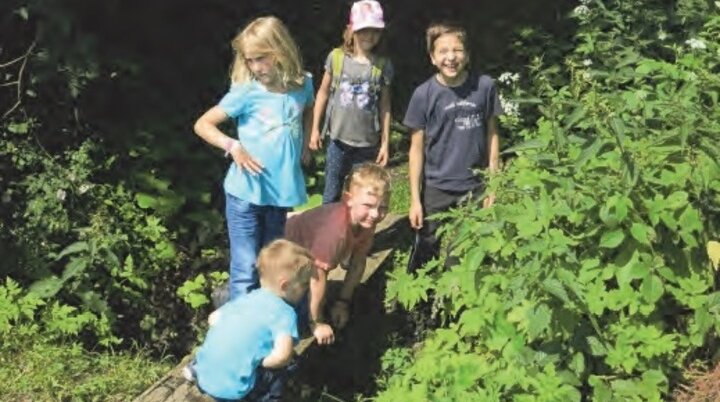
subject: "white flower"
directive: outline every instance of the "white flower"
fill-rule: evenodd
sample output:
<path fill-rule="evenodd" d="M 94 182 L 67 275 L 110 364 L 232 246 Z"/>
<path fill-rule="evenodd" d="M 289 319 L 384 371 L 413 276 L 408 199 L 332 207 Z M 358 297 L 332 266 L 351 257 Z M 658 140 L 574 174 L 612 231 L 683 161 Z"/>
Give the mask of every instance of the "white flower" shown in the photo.
<path fill-rule="evenodd" d="M 78 192 L 79 194 L 83 194 L 89 190 L 92 186 L 91 184 L 85 183 L 79 186 Z"/>
<path fill-rule="evenodd" d="M 70 173 L 68 176 L 68 179 L 72 182 L 76 181 L 77 178 L 75 174 L 74 173 Z"/>
<path fill-rule="evenodd" d="M 668 38 L 668 34 L 662 30 L 661 29 L 658 33 L 658 39 L 661 41 L 663 41 Z"/>
<path fill-rule="evenodd" d="M 692 49 L 706 49 L 706 45 L 704 41 L 702 39 L 692 38 L 685 41 L 685 43 Z"/>
<path fill-rule="evenodd" d="M 519 74 L 517 73 L 503 72 L 498 78 L 498 79 L 501 83 L 509 85 L 519 80 Z"/>
<path fill-rule="evenodd" d="M 64 201 L 66 197 L 66 191 L 62 189 L 58 189 L 56 193 L 56 198 L 61 201 Z"/>
<path fill-rule="evenodd" d="M 518 116 L 519 114 L 519 105 L 517 102 L 511 101 L 506 100 L 502 95 L 499 95 L 499 99 L 501 104 L 501 107 L 506 115 L 513 116 Z"/>
<path fill-rule="evenodd" d="M 573 10 L 573 14 L 578 17 L 587 17 L 590 13 L 591 11 L 589 7 L 583 4 L 583 5 L 578 6 Z"/>
<path fill-rule="evenodd" d="M 591 59 L 585 59 L 586 60 L 583 60 L 582 64 L 584 65 L 582 66 L 588 67 L 592 65 L 593 63 Z"/>

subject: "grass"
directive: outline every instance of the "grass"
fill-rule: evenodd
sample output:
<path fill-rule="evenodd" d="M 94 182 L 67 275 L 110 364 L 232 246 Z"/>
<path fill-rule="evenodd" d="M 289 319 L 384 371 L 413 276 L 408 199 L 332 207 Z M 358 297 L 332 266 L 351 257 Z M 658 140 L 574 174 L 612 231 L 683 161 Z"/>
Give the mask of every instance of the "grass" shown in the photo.
<path fill-rule="evenodd" d="M 110 351 L 102 352 L 87 351 L 78 343 L 60 344 L 17 337 L 12 340 L 3 339 L 0 351 L 0 401 L 32 402 L 39 401 L 130 401 L 173 367 L 168 360 L 157 361 L 141 351 L 115 353 Z"/>

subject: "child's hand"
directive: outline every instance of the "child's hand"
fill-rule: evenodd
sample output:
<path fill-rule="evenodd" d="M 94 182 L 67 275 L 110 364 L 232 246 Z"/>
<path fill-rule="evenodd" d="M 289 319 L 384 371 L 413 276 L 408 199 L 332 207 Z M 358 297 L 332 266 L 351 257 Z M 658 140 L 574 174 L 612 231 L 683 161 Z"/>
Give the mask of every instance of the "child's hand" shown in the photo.
<path fill-rule="evenodd" d="M 323 145 L 321 136 L 319 130 L 313 129 L 311 133 L 309 144 L 309 149 L 315 151 L 321 150 Z"/>
<path fill-rule="evenodd" d="M 389 157 L 389 151 L 387 146 L 381 146 L 377 156 L 375 162 L 382 167 L 385 167 L 388 161 Z"/>
<path fill-rule="evenodd" d="M 422 229 L 424 216 L 423 215 L 422 205 L 420 203 L 416 203 L 412 202 L 408 213 L 410 224 L 413 229 L 417 230 Z"/>
<path fill-rule="evenodd" d="M 347 323 L 349 319 L 349 302 L 342 300 L 337 300 L 333 305 L 330 311 L 330 315 L 332 323 L 339 329 L 342 329 Z"/>
<path fill-rule="evenodd" d="M 332 328 L 330 325 L 323 323 L 317 323 L 313 329 L 313 334 L 318 344 L 323 345 L 328 345 L 334 343 L 334 333 Z"/>
<path fill-rule="evenodd" d="M 303 151 L 301 157 L 301 161 L 302 165 L 307 166 L 309 165 L 311 161 L 311 157 L 310 150 L 309 148 L 303 148 Z"/>
<path fill-rule="evenodd" d="M 264 166 L 250 155 L 240 143 L 236 141 L 230 149 L 230 153 L 232 156 L 234 161 L 238 166 L 242 170 L 246 170 L 250 173 L 254 175 L 262 173 Z"/>

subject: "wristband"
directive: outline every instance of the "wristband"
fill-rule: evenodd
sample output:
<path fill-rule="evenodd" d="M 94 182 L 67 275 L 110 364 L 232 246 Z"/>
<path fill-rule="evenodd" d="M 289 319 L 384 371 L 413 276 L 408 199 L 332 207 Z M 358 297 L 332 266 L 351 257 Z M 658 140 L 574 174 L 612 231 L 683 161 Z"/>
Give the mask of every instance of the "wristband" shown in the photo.
<path fill-rule="evenodd" d="M 227 157 L 230 155 L 232 148 L 235 146 L 236 142 L 239 146 L 239 141 L 235 139 L 228 137 L 225 141 L 223 148 L 225 152 L 224 156 Z"/>

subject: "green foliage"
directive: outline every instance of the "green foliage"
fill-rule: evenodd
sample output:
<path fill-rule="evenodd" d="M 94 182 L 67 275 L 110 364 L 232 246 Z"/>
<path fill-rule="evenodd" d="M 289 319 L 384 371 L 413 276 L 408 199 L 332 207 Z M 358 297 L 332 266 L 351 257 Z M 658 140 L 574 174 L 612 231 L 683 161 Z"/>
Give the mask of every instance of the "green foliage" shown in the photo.
<path fill-rule="evenodd" d="M 489 210 L 474 205 L 445 214 L 448 223 L 442 230 L 460 263 L 445 269 L 442 261 L 431 263 L 413 277 L 400 270 L 392 274 L 387 294 L 409 308 L 432 293 L 448 327 L 434 331 L 416 353 L 393 351 L 386 353 L 384 387 L 377 400 L 452 400 L 579 401 L 583 396 L 598 401 L 662 401 L 678 382 L 681 369 L 694 359 L 709 359 L 706 350 L 717 341 L 720 328 L 719 294 L 715 288 L 715 274 L 705 245 L 718 237 L 720 217 L 720 150 L 719 65 L 720 8 L 692 12 L 682 0 L 669 16 L 661 1 L 582 2 L 587 11 L 575 9 L 572 16 L 580 23 L 570 51 L 559 59 L 534 59 L 526 78 L 511 90 L 521 112 L 503 123 L 518 130 L 519 143 L 504 152 L 515 154 L 502 173 L 489 178 L 489 190 L 497 194 L 497 204 Z M 658 32 L 677 32 L 677 37 L 658 36 Z M 692 27 L 698 27 L 689 37 L 683 36 Z"/>
<path fill-rule="evenodd" d="M 0 363 L 0 375 L 7 380 L 0 383 L 0 392 L 5 400 L 84 400 L 123 401 L 130 399 L 142 391 L 149 381 L 165 373 L 171 367 L 168 362 L 154 362 L 144 351 L 134 350 L 120 353 L 108 352 L 89 352 L 76 340 L 82 331 L 92 330 L 100 334 L 110 334 L 110 328 L 107 321 L 101 316 L 55 301 L 48 305 L 33 292 L 23 291 L 16 282 L 8 278 L 0 287 Z"/>

